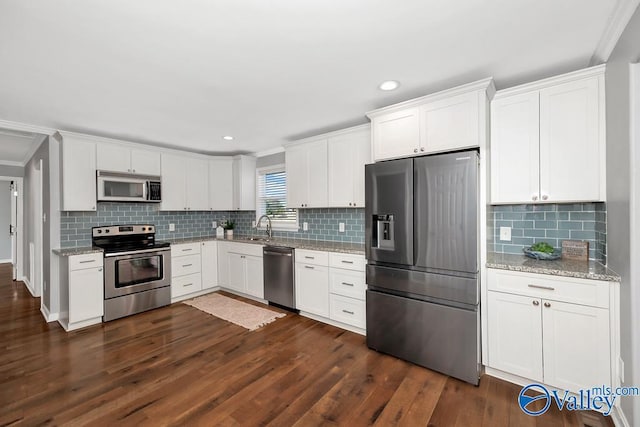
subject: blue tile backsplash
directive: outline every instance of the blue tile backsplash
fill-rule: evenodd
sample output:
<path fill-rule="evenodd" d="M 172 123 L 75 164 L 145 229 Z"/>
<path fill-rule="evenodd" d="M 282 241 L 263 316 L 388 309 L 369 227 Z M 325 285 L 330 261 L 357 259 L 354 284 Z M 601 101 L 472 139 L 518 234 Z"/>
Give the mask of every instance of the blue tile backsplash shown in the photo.
<path fill-rule="evenodd" d="M 159 206 L 154 204 L 110 203 L 99 203 L 96 212 L 61 212 L 61 247 L 65 248 L 87 246 L 91 246 L 91 228 L 97 226 L 150 223 L 156 226 L 157 239 L 198 237 L 215 235 L 215 231 L 212 227 L 212 221 L 222 222 L 228 219 L 235 221 L 236 225 L 234 233 L 238 235 L 249 235 L 263 233 L 250 227 L 255 219 L 255 211 L 159 211 Z M 360 243 L 364 243 L 364 209 L 329 208 L 331 209 L 307 209 L 299 210 L 300 231 L 274 231 L 274 237 L 297 239 L 325 240 Z M 338 232 L 338 225 L 341 221 L 345 223 L 345 233 Z M 308 222 L 308 231 L 302 231 L 302 222 Z M 169 223 L 175 224 L 175 232 L 169 232 Z"/>
<path fill-rule="evenodd" d="M 589 258 L 606 264 L 606 203 L 573 203 L 571 204 L 510 205 L 490 206 L 487 218 L 489 227 L 494 229 L 490 234 L 488 251 L 504 253 L 522 254 L 522 249 L 538 242 L 544 241 L 557 248 L 561 247 L 563 240 L 584 240 L 589 242 Z M 510 242 L 501 241 L 499 237 L 501 227 L 511 227 L 511 234 L 512 238 Z"/>

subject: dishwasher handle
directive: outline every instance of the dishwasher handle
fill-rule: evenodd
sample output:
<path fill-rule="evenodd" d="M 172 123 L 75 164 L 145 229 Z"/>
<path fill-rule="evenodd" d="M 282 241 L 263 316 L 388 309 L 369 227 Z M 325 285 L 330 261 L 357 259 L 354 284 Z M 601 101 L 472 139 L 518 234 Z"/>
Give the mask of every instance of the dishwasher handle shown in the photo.
<path fill-rule="evenodd" d="M 291 253 L 277 252 L 270 251 L 264 250 L 263 253 L 265 255 L 285 256 L 291 257 L 292 255 Z"/>

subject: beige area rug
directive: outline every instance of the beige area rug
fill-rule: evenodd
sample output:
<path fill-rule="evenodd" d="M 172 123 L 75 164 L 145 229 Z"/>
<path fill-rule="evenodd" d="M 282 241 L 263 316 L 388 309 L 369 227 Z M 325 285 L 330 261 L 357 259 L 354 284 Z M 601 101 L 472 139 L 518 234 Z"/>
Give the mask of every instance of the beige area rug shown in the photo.
<path fill-rule="evenodd" d="M 182 302 L 214 316 L 223 319 L 250 330 L 255 330 L 274 321 L 278 318 L 285 317 L 286 314 L 259 307 L 231 298 L 216 293 L 212 293 Z"/>

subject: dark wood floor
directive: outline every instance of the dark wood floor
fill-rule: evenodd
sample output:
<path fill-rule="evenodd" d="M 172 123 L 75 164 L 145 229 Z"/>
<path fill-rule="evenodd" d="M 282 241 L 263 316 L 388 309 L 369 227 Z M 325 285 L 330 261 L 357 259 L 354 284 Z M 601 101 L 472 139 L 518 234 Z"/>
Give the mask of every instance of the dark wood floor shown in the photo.
<path fill-rule="evenodd" d="M 289 315 L 256 331 L 251 332 L 180 303 L 164 308 L 66 334 L 57 323 L 46 324 L 39 311 L 39 299 L 32 298 L 22 283 L 10 281 L 10 266 L 0 264 L 0 425 L 163 425 L 250 426 L 263 425 L 286 426 L 348 425 L 467 426 L 582 426 L 575 412 L 552 410 L 539 417 L 530 417 L 521 412 L 516 401 L 520 387 L 485 375 L 477 387 L 367 349 L 364 337 L 296 315 Z"/>

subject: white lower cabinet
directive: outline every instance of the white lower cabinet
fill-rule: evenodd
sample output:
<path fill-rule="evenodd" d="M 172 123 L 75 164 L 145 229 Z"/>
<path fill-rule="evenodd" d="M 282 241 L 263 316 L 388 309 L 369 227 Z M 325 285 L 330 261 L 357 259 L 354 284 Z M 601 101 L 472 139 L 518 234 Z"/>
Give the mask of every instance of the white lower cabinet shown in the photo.
<path fill-rule="evenodd" d="M 206 241 L 201 243 L 201 267 L 202 289 L 210 289 L 218 286 L 218 260 L 217 241 Z"/>
<path fill-rule="evenodd" d="M 323 317 L 330 323 L 362 333 L 366 329 L 365 302 L 365 260 L 363 255 L 303 250 L 296 250 L 295 254 L 296 258 L 295 275 L 296 287 L 296 306 L 301 312 Z"/>
<path fill-rule="evenodd" d="M 302 311 L 325 317 L 329 317 L 329 287 L 328 266 L 323 266 L 304 263 L 296 263 L 295 270 L 296 294 L 296 308 Z"/>
<path fill-rule="evenodd" d="M 615 385 L 619 382 L 612 363 L 619 358 L 615 328 L 611 321 L 616 315 L 611 312 L 616 305 L 614 288 L 616 283 L 562 277 L 554 280 L 553 276 L 488 269 L 488 367 L 573 392 L 599 385 Z M 573 295 L 575 287 L 581 285 L 585 288 L 581 295 Z"/>
<path fill-rule="evenodd" d="M 219 285 L 223 288 L 262 299 L 264 298 L 263 264 L 262 251 L 262 245 L 234 242 L 220 241 L 218 249 L 218 267 L 219 265 L 218 277 Z"/>
<path fill-rule="evenodd" d="M 202 290 L 201 262 L 200 243 L 195 243 L 177 244 L 171 245 L 171 263 L 172 267 L 171 296 L 173 302 L 188 298 L 187 296 L 193 293 L 196 293 Z"/>
<path fill-rule="evenodd" d="M 61 313 L 59 322 L 65 330 L 69 331 L 94 324 L 101 323 L 104 310 L 104 290 L 103 253 L 92 253 L 65 257 L 61 257 L 60 274 L 61 293 L 60 297 Z"/>

